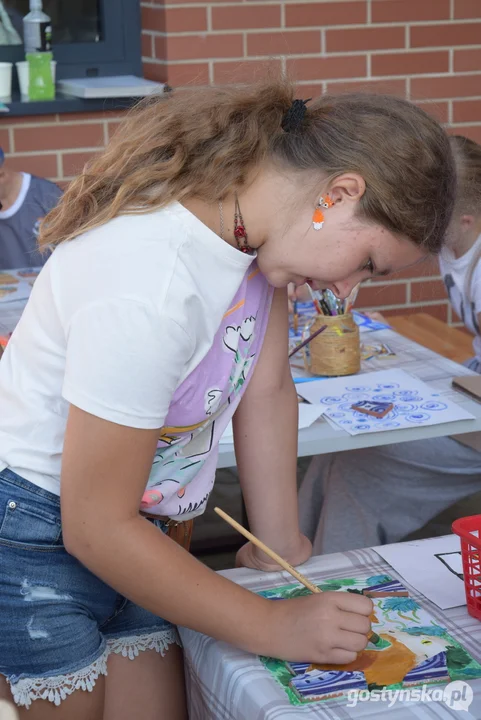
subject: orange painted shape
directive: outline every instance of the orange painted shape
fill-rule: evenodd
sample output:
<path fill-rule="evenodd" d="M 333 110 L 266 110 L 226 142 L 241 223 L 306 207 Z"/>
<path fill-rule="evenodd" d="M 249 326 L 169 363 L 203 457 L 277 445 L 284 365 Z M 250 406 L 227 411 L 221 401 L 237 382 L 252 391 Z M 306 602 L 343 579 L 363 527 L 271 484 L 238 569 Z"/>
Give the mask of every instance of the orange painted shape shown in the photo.
<path fill-rule="evenodd" d="M 337 670 L 349 672 L 360 671 L 364 673 L 368 685 L 375 684 L 382 687 L 402 682 L 407 673 L 416 667 L 417 661 L 416 656 L 409 648 L 392 636 L 380 634 L 382 638 L 390 642 L 390 647 L 380 650 L 365 650 L 359 653 L 355 661 L 347 665 L 312 665 L 307 669 L 332 670 Z"/>

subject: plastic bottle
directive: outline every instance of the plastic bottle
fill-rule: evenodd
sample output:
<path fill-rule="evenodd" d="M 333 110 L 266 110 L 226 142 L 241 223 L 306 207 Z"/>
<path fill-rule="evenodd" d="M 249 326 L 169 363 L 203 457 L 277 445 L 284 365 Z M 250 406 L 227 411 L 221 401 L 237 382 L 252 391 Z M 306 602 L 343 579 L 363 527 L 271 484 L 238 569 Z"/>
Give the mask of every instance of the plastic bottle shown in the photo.
<path fill-rule="evenodd" d="M 47 14 L 43 12 L 42 0 L 30 0 L 30 12 L 23 18 L 24 34 L 24 43 L 25 53 L 47 52 L 51 50 L 51 46 L 52 28 L 51 19 Z"/>

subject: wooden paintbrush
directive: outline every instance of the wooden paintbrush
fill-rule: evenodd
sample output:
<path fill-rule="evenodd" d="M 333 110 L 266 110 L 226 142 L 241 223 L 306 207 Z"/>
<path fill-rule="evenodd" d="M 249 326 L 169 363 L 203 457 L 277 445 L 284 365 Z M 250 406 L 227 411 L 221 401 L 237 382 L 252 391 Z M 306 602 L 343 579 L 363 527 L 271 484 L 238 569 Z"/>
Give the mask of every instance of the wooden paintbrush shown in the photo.
<path fill-rule="evenodd" d="M 218 507 L 214 507 L 214 511 L 229 524 L 253 544 L 263 551 L 267 555 L 308 589 L 313 593 L 317 594 L 322 592 L 318 587 L 311 582 L 280 556 L 262 542 L 230 516 Z M 382 640 L 375 632 L 371 631 L 368 636 L 368 640 L 375 645 Z"/>
<path fill-rule="evenodd" d="M 293 349 L 289 354 L 289 358 L 290 358 L 301 349 L 311 342 L 315 338 L 327 328 L 327 324 L 319 328 L 306 339 L 295 347 Z"/>

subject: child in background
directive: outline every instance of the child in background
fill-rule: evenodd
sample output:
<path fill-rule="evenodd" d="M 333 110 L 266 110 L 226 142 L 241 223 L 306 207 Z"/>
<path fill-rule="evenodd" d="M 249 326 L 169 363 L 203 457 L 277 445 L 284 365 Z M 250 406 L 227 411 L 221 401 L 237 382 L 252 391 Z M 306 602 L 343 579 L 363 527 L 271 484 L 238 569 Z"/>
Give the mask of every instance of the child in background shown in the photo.
<path fill-rule="evenodd" d="M 4 152 L 0 147 L 0 271 L 11 269 L 40 266 L 46 261 L 47 255 L 38 252 L 37 241 L 40 222 L 50 210 L 54 208 L 62 194 L 60 188 L 48 180 L 25 173 L 12 170 L 5 161 Z"/>
<path fill-rule="evenodd" d="M 430 520 L 455 503 L 481 490 L 481 432 L 453 438 L 442 437 L 314 457 L 301 486 L 299 496 L 301 528 L 313 542 L 314 555 L 397 542 L 422 527 Z M 440 252 L 440 267 L 452 307 L 473 334 L 474 357 L 465 364 L 479 373 L 481 366 L 481 339 L 479 329 L 481 325 L 481 146 L 465 137 L 453 136 L 450 140 L 456 163 L 458 178 L 458 195 L 448 243 Z"/>
<path fill-rule="evenodd" d="M 181 657 L 175 625 L 189 627 L 257 654 L 311 662 L 348 663 L 367 645 L 371 600 L 346 593 L 323 593 L 277 603 L 264 599 L 207 569 L 173 540 L 173 533 L 187 547 L 191 519 L 203 512 L 213 484 L 219 440 L 232 416 L 239 475 L 252 532 L 294 566 L 310 557 L 310 543 L 299 533 L 296 484 L 297 440 L 297 400 L 288 362 L 287 284 L 311 282 L 345 297 L 361 279 L 406 267 L 441 249 L 454 203 L 455 170 L 447 135 L 436 121 L 410 103 L 394 97 L 367 95 L 323 96 L 310 104 L 294 99 L 294 88 L 284 80 L 257 86 L 201 88 L 150 101 L 131 115 L 104 153 L 89 164 L 44 223 L 40 244 L 56 247 L 38 279 L 0 365 L 0 494 L 2 563 L 0 589 L 0 663 L 4 696 L 12 695 L 25 717 L 32 702 L 42 720 L 58 717 L 58 703 L 69 719 L 122 720 L 142 715 L 143 720 L 186 718 Z M 239 551 L 239 564 L 265 570 L 279 569 L 249 543 Z M 318 209 L 328 194 L 331 203 L 322 229 L 316 230 Z"/>

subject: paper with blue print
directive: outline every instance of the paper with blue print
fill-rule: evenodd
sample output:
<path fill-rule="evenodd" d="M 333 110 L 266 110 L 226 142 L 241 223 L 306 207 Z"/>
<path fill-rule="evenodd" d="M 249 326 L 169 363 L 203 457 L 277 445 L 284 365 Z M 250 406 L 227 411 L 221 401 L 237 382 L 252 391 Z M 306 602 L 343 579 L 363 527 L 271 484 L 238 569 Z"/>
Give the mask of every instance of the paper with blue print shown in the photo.
<path fill-rule="evenodd" d="M 401 369 L 388 370 L 333 379 L 323 383 L 308 383 L 298 386 L 297 393 L 310 402 L 323 405 L 325 409 L 324 416 L 333 424 L 353 435 L 433 425 L 471 419 L 475 417 L 439 392 Z M 352 409 L 352 405 L 361 400 L 367 400 L 393 403 L 393 408 L 384 418 L 375 418 Z"/>

